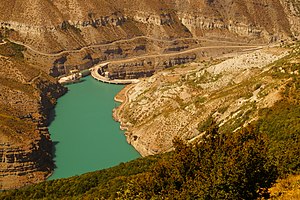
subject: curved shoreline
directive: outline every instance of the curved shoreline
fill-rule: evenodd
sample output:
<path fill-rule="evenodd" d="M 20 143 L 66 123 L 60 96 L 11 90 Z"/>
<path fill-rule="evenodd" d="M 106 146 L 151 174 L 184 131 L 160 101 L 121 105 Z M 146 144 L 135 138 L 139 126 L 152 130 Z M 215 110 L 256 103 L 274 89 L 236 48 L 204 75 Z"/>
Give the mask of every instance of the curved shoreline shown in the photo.
<path fill-rule="evenodd" d="M 125 123 L 121 121 L 120 117 L 120 113 L 125 105 L 127 104 L 129 98 L 128 97 L 128 93 L 135 85 L 136 84 L 132 84 L 124 88 L 114 97 L 114 100 L 120 103 L 121 103 L 121 105 L 113 110 L 113 119 L 118 122 L 120 123 L 120 129 L 126 131 L 128 131 L 128 129 L 127 125 L 123 124 Z M 121 93 L 120 92 L 124 92 L 124 99 L 122 99 L 119 97 L 117 96 Z M 128 143 L 131 144 L 128 140 L 127 136 L 126 138 Z M 125 137 L 127 133 L 128 135 L 128 132 L 125 132 Z M 136 150 L 138 151 L 137 148 Z"/>
<path fill-rule="evenodd" d="M 140 81 L 137 79 L 115 79 L 113 80 L 105 77 L 99 74 L 98 71 L 103 65 L 106 65 L 104 64 L 100 64 L 90 69 L 91 73 L 91 76 L 95 79 L 104 83 L 115 84 L 119 84 L 124 85 L 134 83 L 136 83 Z"/>
<path fill-rule="evenodd" d="M 115 105 L 114 101 L 111 101 L 122 88 L 121 86 L 115 86 L 106 84 L 98 83 L 91 77 L 86 77 L 89 81 L 84 81 L 83 84 L 75 85 L 70 85 L 70 89 L 71 93 L 61 101 L 59 101 L 59 105 L 56 109 L 57 118 L 57 122 L 52 124 L 49 128 L 50 133 L 55 133 L 51 135 L 52 141 L 58 141 L 64 145 L 56 146 L 56 154 L 55 163 L 57 167 L 53 172 L 46 177 L 49 180 L 66 177 L 74 174 L 85 173 L 96 170 L 103 169 L 114 165 L 119 162 L 126 162 L 130 160 L 132 156 L 135 158 L 135 153 L 139 158 L 140 155 L 132 146 L 127 143 L 123 133 L 119 128 L 119 124 L 112 117 L 111 113 Z M 73 154 L 75 151 L 77 155 L 89 155 L 91 159 L 87 156 L 82 160 L 86 160 L 84 163 L 74 162 L 74 166 L 72 170 L 68 170 L 69 164 L 73 162 L 70 157 L 64 157 Z M 81 150 L 71 150 L 73 145 L 79 145 L 88 145 L 85 151 Z M 78 108 L 78 112 L 83 114 L 75 117 L 71 109 L 75 106 Z M 83 107 L 77 107 L 81 105 L 83 99 L 88 99 L 88 105 Z M 97 155 L 101 155 L 97 162 L 92 158 Z M 102 105 L 102 106 L 95 110 L 95 106 L 99 104 L 99 99 Z M 95 168 L 95 163 L 98 162 L 98 168 Z M 87 111 L 88 119 L 83 111 Z M 85 130 L 90 137 L 86 137 Z M 106 152 L 101 150 L 104 148 L 108 150 Z M 103 123 L 98 123 L 100 119 Z M 98 126 L 102 126 L 100 131 Z M 113 147 L 115 143 L 118 147 Z M 71 98 L 76 98 L 76 100 L 72 100 Z M 128 153 L 134 151 L 134 154 Z M 89 122 L 85 122 L 86 118 Z M 87 132 L 86 127 L 89 127 Z M 65 162 L 70 163 L 65 165 Z M 90 94 L 92 96 L 86 96 Z M 76 120 L 76 126 L 74 123 Z M 104 140 L 109 139 L 109 141 Z M 92 124 L 97 126 L 90 125 Z M 113 165 L 109 164 L 114 163 Z"/>

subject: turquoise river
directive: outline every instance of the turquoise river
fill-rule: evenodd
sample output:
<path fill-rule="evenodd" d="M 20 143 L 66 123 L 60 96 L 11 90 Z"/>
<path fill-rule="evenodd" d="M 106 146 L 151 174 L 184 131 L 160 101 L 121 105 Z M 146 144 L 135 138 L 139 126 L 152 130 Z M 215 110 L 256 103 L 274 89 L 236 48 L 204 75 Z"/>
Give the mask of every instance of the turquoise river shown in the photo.
<path fill-rule="evenodd" d="M 51 138 L 55 146 L 55 155 L 54 160 L 57 167 L 49 180 L 69 177 L 114 166 L 122 162 L 125 162 L 140 157 L 133 147 L 128 144 L 125 139 L 124 132 L 119 129 L 119 123 L 115 122 L 112 117 L 112 110 L 117 105 L 113 98 L 124 86 L 105 84 L 97 81 L 90 77 L 85 77 L 82 82 L 68 86 L 69 92 L 59 99 L 54 111 L 54 119 L 49 127 Z"/>

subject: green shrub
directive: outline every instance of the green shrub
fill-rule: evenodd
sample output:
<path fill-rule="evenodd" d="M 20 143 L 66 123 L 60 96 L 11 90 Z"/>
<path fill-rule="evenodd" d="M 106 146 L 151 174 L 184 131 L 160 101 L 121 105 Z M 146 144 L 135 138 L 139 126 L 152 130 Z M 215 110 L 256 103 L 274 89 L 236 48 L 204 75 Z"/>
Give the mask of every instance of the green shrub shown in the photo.
<path fill-rule="evenodd" d="M 257 129 L 250 126 L 238 132 L 227 134 L 220 134 L 214 126 L 208 130 L 201 143 L 194 145 L 188 145 L 179 140 L 174 141 L 175 151 L 171 158 L 167 160 L 162 160 L 157 163 L 151 172 L 139 175 L 129 184 L 127 190 L 122 194 L 121 198 L 125 198 L 138 197 L 144 199 L 148 199 L 152 198 L 157 199 L 167 198 L 178 199 L 255 199 L 266 194 L 260 191 L 264 188 L 268 188 L 276 179 L 277 175 L 275 166 L 270 163 L 265 155 L 268 152 L 266 136 L 259 133 Z"/>

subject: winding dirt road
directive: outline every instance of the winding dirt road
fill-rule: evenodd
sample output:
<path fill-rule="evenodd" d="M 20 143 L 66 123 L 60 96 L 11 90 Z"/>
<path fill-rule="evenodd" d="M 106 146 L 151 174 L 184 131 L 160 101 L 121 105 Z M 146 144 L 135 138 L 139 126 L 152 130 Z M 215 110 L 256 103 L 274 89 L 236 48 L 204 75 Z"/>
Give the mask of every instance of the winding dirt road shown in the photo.
<path fill-rule="evenodd" d="M 222 49 L 229 48 L 250 48 L 243 51 L 247 51 L 250 50 L 252 51 L 260 49 L 261 49 L 265 46 L 210 46 L 208 47 L 198 47 L 179 52 L 170 53 L 162 54 L 154 54 L 139 56 L 126 59 L 111 61 L 110 60 L 110 64 L 119 64 L 121 63 L 135 61 L 141 59 L 163 57 L 167 57 L 183 55 L 188 53 L 192 53 L 201 50 L 209 49 L 224 48 Z"/>
<path fill-rule="evenodd" d="M 21 42 L 10 39 L 6 39 L 9 41 L 17 44 L 22 45 L 35 53 L 45 56 L 60 56 L 67 53 L 76 53 L 87 49 L 92 48 L 102 47 L 109 46 L 124 42 L 128 42 L 140 39 L 146 39 L 159 42 L 165 42 L 172 43 L 177 41 L 188 40 L 208 41 L 209 42 L 219 42 L 217 43 L 223 42 L 221 43 L 235 44 L 235 46 L 238 46 L 243 47 L 244 45 L 247 46 L 250 44 L 246 43 L 241 43 L 226 41 L 222 41 L 214 40 L 199 38 L 180 38 L 172 40 L 159 39 L 146 36 L 139 36 L 129 39 L 124 39 L 115 41 L 110 43 L 104 44 L 90 45 L 77 50 L 67 50 L 56 53 L 47 53 L 39 51 L 28 45 Z M 219 46 L 210 46 L 216 48 Z M 255 46 L 261 46 L 259 45 L 252 45 Z"/>

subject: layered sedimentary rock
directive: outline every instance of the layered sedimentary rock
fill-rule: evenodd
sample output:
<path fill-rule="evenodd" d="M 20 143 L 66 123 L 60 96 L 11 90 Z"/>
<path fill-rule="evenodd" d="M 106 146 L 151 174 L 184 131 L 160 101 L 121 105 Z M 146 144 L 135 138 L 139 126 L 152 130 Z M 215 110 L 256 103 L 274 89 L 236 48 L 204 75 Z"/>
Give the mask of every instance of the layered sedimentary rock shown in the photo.
<path fill-rule="evenodd" d="M 71 53 L 59 55 L 55 58 L 49 73 L 53 76 L 58 76 L 62 74 L 69 73 L 70 69 L 76 68 L 80 70 L 87 69 L 100 62 L 115 61 L 122 60 L 130 60 L 131 56 L 135 58 L 135 62 L 142 62 L 150 56 L 155 55 L 161 55 L 165 60 L 169 60 L 172 58 L 167 54 L 174 53 L 179 53 L 178 58 L 180 57 L 180 53 L 188 49 L 194 48 L 198 46 L 199 42 L 193 39 L 176 41 L 176 43 L 171 41 L 163 41 L 155 40 L 157 41 L 150 40 L 147 38 L 142 36 L 131 40 L 120 42 L 115 42 L 108 45 L 104 45 L 96 46 L 88 48 L 83 51 L 79 51 Z M 156 70 L 157 67 L 151 65 L 150 67 Z M 147 67 L 139 72 L 147 71 Z M 27 56 L 33 58 L 33 55 Z"/>
<path fill-rule="evenodd" d="M 292 35 L 292 28 L 299 20 L 297 2 L 279 0 L 273 1 L 253 1 L 249 0 L 237 1 L 206 1 L 202 0 L 182 1 L 126 1 L 122 0 L 112 1 L 101 1 L 89 0 L 88 2 L 80 0 L 49 1 L 41 0 L 34 0 L 26 2 L 18 0 L 4 2 L 0 8 L 1 12 L 0 19 L 2 28 L 12 29 L 11 37 L 19 40 L 40 50 L 50 52 L 68 49 L 74 49 L 88 45 L 97 44 L 144 35 L 156 38 L 172 38 L 198 36 L 209 36 L 212 32 L 215 37 L 224 38 L 224 32 L 229 36 L 246 37 L 253 39 L 262 38 L 268 41 L 271 37 L 285 38 Z M 293 14 L 296 19 L 289 20 Z"/>
<path fill-rule="evenodd" d="M 20 187 L 25 185 L 43 181 L 52 172 L 54 165 L 52 158 L 52 143 L 47 128 L 49 117 L 49 113 L 55 103 L 57 98 L 65 92 L 65 89 L 58 85 L 55 80 L 45 73 L 33 66 L 25 62 L 21 53 L 17 49 L 22 49 L 22 47 L 9 43 L 0 46 L 0 139 L 0 190 Z"/>
<path fill-rule="evenodd" d="M 106 70 L 108 72 L 111 79 L 134 79 L 144 77 L 148 77 L 152 75 L 157 71 L 163 69 L 169 68 L 178 65 L 189 63 L 195 60 L 196 58 L 196 54 L 192 53 L 188 53 L 184 54 L 181 54 L 181 55 L 161 57 L 157 56 L 152 56 L 141 59 L 132 59 L 118 62 L 114 62 L 111 64 L 109 64 Z"/>
<path fill-rule="evenodd" d="M 127 97 L 123 98 L 123 104 L 114 111 L 114 118 L 121 122 L 121 128 L 126 130 L 127 141 L 131 144 L 144 156 L 156 154 L 168 151 L 172 149 L 172 141 L 176 136 L 188 141 L 192 141 L 201 138 L 201 135 L 212 119 L 218 123 L 223 130 L 236 130 L 257 117 L 258 109 L 272 106 L 277 101 L 281 99 L 280 92 L 288 79 L 277 79 L 272 77 L 273 72 L 281 69 L 274 69 L 267 72 L 270 68 L 269 64 L 278 59 L 283 57 L 287 54 L 284 49 L 264 49 L 241 55 L 236 56 L 220 63 L 196 63 L 188 64 L 184 67 L 180 67 L 162 71 L 149 78 L 147 78 L 134 85 L 127 87 L 123 93 Z M 298 70 L 292 71 L 284 71 L 278 73 L 293 73 L 299 74 Z"/>
<path fill-rule="evenodd" d="M 265 38 L 274 39 L 274 38 L 279 39 L 285 36 L 291 35 L 291 27 L 288 21 L 288 17 L 284 10 L 285 5 L 284 5 L 279 1 L 253 1 L 249 0 L 235 1 L 225 1 L 215 0 L 213 1 L 192 1 L 181 9 L 180 7 L 184 1 L 177 1 L 178 11 L 179 9 L 179 16 L 183 24 L 187 26 L 191 32 L 197 35 L 205 35 L 210 34 L 214 30 L 218 30 L 225 33 L 225 38 L 228 33 L 237 34 L 237 36 Z M 218 33 L 213 33 L 214 37 L 218 37 Z M 199 10 L 199 5 L 201 5 Z"/>
<path fill-rule="evenodd" d="M 61 75 L 68 72 L 70 68 L 88 68 L 98 62 L 134 56 L 138 54 L 150 54 L 156 51 L 164 52 L 171 48 L 178 48 L 175 43 L 166 49 L 157 44 L 159 40 L 166 43 L 170 40 L 193 38 L 200 38 L 238 42 L 257 43 L 261 44 L 298 37 L 299 31 L 299 2 L 292 0 L 268 0 L 264 1 L 244 0 L 240 1 L 236 0 L 221 1 L 193 0 L 188 1 L 182 0 L 161 1 L 155 0 L 148 1 L 102 0 L 98 1 L 94 0 L 67 0 L 59 1 L 33 0 L 24 2 L 20 0 L 5 0 L 0 6 L 0 28 L 7 38 L 26 45 L 28 49 L 27 59 L 32 60 L 37 63 L 47 72 L 55 76 Z M 193 47 L 194 41 L 186 40 L 185 49 Z M 141 38 L 134 40 L 139 37 L 144 37 L 142 42 L 144 46 L 140 46 Z"/>
<path fill-rule="evenodd" d="M 291 30 L 295 36 L 299 38 L 300 26 L 299 15 L 300 17 L 300 2 L 296 0 L 281 0 L 281 2 L 284 8 L 285 12 L 288 17 L 289 22 L 291 25 Z"/>
<path fill-rule="evenodd" d="M 1 141 L 0 156 L 1 156 L 0 161 L 0 172 L 1 176 L 0 177 L 1 182 L 0 189 L 6 189 L 17 188 L 22 186 L 39 182 L 44 181 L 46 177 L 50 174 L 54 167 L 52 159 L 52 144 L 50 140 L 49 135 L 47 131 L 43 132 L 38 132 L 33 129 L 30 138 L 26 138 L 27 142 L 22 142 L 22 144 L 18 144 L 10 138 L 9 141 Z M 3 139 L 3 132 L 1 136 Z M 19 134 L 25 134 L 24 133 L 17 133 Z"/>

